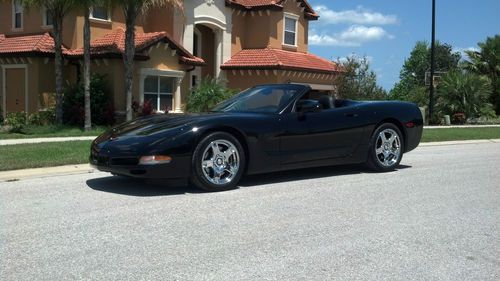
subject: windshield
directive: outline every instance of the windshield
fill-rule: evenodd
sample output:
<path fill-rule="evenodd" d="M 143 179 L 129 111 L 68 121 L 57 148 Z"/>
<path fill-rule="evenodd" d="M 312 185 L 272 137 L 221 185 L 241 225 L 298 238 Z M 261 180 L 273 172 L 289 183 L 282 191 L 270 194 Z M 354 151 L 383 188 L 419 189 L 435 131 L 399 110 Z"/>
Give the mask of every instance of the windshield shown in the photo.
<path fill-rule="evenodd" d="M 298 91 L 297 87 L 285 87 L 281 85 L 279 86 L 261 86 L 248 89 L 226 101 L 216 106 L 212 111 L 217 112 L 252 112 L 275 113 L 279 112 L 283 108 L 291 101 Z"/>

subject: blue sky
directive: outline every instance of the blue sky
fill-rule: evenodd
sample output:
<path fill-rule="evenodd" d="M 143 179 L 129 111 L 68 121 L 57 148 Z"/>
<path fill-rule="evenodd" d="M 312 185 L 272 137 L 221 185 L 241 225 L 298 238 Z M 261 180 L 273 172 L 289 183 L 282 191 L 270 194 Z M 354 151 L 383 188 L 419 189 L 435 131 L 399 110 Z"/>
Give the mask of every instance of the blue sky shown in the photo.
<path fill-rule="evenodd" d="M 354 53 L 360 56 L 366 55 L 370 60 L 372 69 L 377 73 L 379 84 L 389 91 L 399 79 L 399 72 L 405 60 L 408 56 L 416 41 L 423 40 L 430 42 L 431 34 L 431 0 L 308 0 L 320 15 L 320 19 L 310 23 L 309 46 L 309 51 L 320 56 L 331 59 L 343 58 Z M 460 51 L 471 48 L 477 48 L 477 43 L 485 40 L 487 36 L 492 36 L 500 33 L 500 0 L 478 0 L 474 1 L 456 0 L 436 0 L 436 39 L 442 42 L 451 44 L 455 49 Z"/>

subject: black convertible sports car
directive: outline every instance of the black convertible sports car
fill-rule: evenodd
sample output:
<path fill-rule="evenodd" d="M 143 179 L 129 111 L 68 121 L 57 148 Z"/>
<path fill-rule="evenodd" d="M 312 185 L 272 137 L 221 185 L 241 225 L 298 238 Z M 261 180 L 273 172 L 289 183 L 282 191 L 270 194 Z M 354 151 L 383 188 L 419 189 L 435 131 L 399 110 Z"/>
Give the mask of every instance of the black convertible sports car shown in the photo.
<path fill-rule="evenodd" d="M 364 102 L 345 100 L 335 100 L 332 96 L 311 90 L 308 86 L 292 84 L 259 85 L 249 89 L 218 105 L 211 112 L 202 114 L 178 114 L 156 115 L 137 119 L 120 125 L 106 132 L 92 142 L 90 161 L 97 169 L 119 175 L 142 178 L 188 179 L 198 187 L 211 191 L 227 190 L 235 187 L 243 174 L 253 174 L 308 167 L 358 163 L 365 163 L 373 170 L 382 172 L 391 171 L 399 165 L 403 155 L 417 147 L 422 136 L 423 120 L 419 109 L 415 104 L 394 101 Z"/>

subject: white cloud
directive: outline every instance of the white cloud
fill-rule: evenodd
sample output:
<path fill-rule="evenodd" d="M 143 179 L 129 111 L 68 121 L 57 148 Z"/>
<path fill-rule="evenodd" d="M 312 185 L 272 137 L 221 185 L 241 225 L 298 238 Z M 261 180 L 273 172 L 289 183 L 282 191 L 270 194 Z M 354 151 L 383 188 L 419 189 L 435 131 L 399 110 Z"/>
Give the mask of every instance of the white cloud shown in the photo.
<path fill-rule="evenodd" d="M 459 48 L 453 48 L 452 52 L 459 52 L 461 54 L 462 58 L 468 58 L 466 51 L 471 51 L 478 52 L 481 50 L 477 47 L 471 47 L 463 48 L 457 47 Z"/>
<path fill-rule="evenodd" d="M 313 45 L 328 46 L 333 46 L 356 47 L 360 46 L 364 43 L 371 41 L 375 41 L 380 40 L 384 38 L 393 39 L 394 37 L 381 27 L 376 26 L 370 27 L 359 25 L 353 25 L 348 28 L 340 33 L 330 35 L 325 33 L 319 34 L 314 30 L 312 30 L 309 36 L 309 44 Z"/>
<path fill-rule="evenodd" d="M 362 6 L 358 6 L 355 10 L 334 11 L 323 5 L 318 6 L 314 7 L 315 11 L 321 16 L 319 23 L 328 24 L 332 24 L 345 23 L 363 25 L 386 25 L 395 24 L 399 21 L 397 15 L 386 15 L 366 9 Z"/>

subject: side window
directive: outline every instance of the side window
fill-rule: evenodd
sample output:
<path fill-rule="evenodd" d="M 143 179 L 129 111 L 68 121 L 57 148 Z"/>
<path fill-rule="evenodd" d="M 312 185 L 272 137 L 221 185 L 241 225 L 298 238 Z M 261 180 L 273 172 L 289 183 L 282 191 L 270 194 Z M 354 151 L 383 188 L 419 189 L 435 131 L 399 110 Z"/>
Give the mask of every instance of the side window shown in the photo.
<path fill-rule="evenodd" d="M 297 26 L 299 17 L 295 15 L 291 14 L 286 14 L 285 12 L 284 21 L 284 42 L 282 42 L 286 45 L 295 46 L 297 45 Z"/>
<path fill-rule="evenodd" d="M 13 0 L 12 5 L 12 25 L 13 29 L 22 29 L 23 27 L 23 7 L 21 2 L 17 0 Z"/>
<path fill-rule="evenodd" d="M 297 102 L 301 100 L 313 100 L 319 102 L 323 110 L 335 108 L 335 96 L 331 93 L 322 91 L 312 90 L 305 94 L 300 98 L 299 98 Z M 297 111 L 298 110 L 297 106 L 295 106 L 295 110 Z"/>
<path fill-rule="evenodd" d="M 46 8 L 43 8 L 42 13 L 43 11 L 43 21 L 42 25 L 48 27 L 52 26 L 53 24 L 53 18 L 50 12 L 51 11 Z"/>
<path fill-rule="evenodd" d="M 93 19 L 101 20 L 106 21 L 111 21 L 111 16 L 110 12 L 108 8 L 104 6 L 99 6 L 95 5 L 97 6 L 92 6 L 90 13 L 90 17 Z"/>

